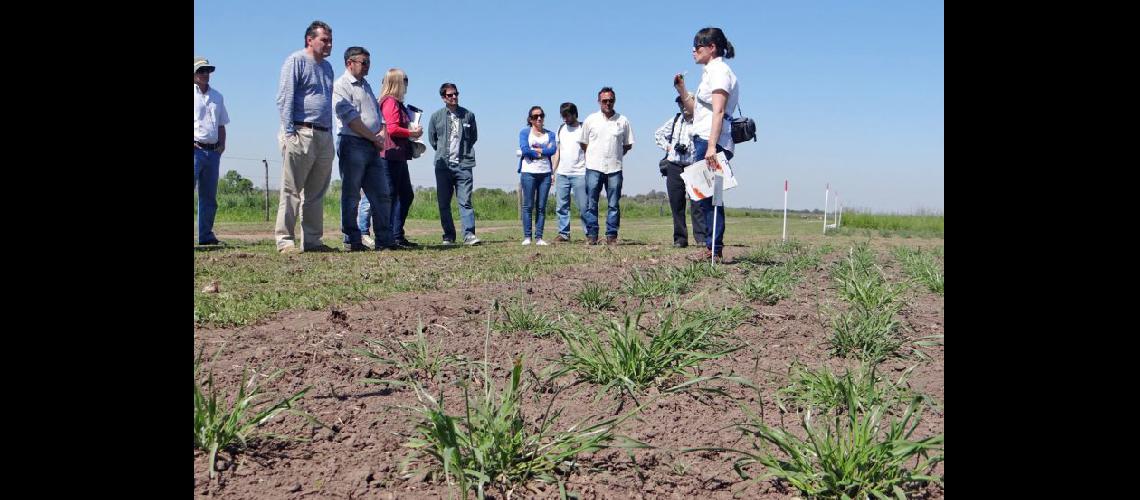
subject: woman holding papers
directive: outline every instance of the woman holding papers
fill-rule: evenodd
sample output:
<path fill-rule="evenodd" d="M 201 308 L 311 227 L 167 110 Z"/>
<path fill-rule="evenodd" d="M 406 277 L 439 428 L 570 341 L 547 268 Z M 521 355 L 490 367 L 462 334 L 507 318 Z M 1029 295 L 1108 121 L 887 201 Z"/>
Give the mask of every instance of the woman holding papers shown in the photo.
<path fill-rule="evenodd" d="M 385 150 L 381 152 L 381 156 L 387 164 L 392 186 L 392 206 L 391 213 L 393 238 L 397 246 L 407 248 L 418 246 L 406 240 L 404 227 L 414 196 L 408 169 L 408 160 L 413 159 L 413 147 L 411 139 L 418 139 L 424 132 L 419 124 L 411 123 L 411 115 L 403 102 L 407 91 L 408 79 L 404 71 L 399 68 L 390 68 L 384 78 L 379 105 L 386 125 L 388 141 Z"/>
<path fill-rule="evenodd" d="M 542 246 L 549 245 L 543 239 L 546 204 L 551 182 L 552 166 L 550 159 L 557 150 L 555 135 L 543 127 L 545 114 L 540 106 L 532 106 L 528 113 L 527 122 L 528 126 L 522 129 L 519 134 L 519 146 L 521 153 L 518 169 L 522 196 L 522 211 L 520 215 L 524 238 L 521 245 L 530 245 L 532 240 L 531 216 L 532 208 L 535 212 L 534 229 L 535 245 Z"/>
<path fill-rule="evenodd" d="M 699 161 L 703 159 L 710 170 L 719 170 L 720 166 L 716 154 L 722 151 L 726 159 L 732 159 L 734 149 L 728 112 L 737 106 L 739 95 L 736 76 L 724 60 L 734 58 L 734 47 L 726 38 L 722 30 L 714 27 L 705 27 L 694 36 L 692 55 L 695 62 L 704 66 L 701 80 L 695 94 L 687 93 L 682 73 L 674 76 L 673 84 L 681 98 L 682 106 L 693 113 L 693 159 Z M 715 228 L 715 234 L 708 234 L 703 259 L 722 258 L 724 226 L 724 208 L 716 210 L 715 221 L 711 195 L 699 202 L 705 215 L 707 229 Z M 716 146 L 710 148 L 710 141 Z"/>

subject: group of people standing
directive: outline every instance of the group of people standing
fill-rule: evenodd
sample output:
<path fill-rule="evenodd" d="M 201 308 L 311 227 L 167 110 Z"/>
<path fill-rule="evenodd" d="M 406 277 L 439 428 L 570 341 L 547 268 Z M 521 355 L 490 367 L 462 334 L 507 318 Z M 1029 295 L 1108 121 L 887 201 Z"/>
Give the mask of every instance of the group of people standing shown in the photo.
<path fill-rule="evenodd" d="M 418 109 L 404 104 L 409 78 L 400 68 L 390 68 L 384 76 L 379 99 L 366 79 L 371 65 L 370 53 L 364 47 L 350 46 L 344 53 L 345 74 L 334 80 L 331 63 L 332 29 L 325 23 L 316 20 L 305 30 L 304 48 L 289 55 L 282 67 L 276 99 L 282 125 L 278 138 L 283 160 L 281 193 L 274 233 L 277 250 L 283 253 L 334 251 L 323 243 L 323 197 L 330 184 L 333 157 L 338 155 L 341 180 L 341 231 L 348 251 L 383 250 L 418 246 L 405 238 L 404 225 L 414 197 L 407 162 L 425 153 Z M 546 128 L 544 108 L 532 105 L 519 135 L 518 172 L 520 177 L 522 245 L 547 245 L 544 234 L 546 200 L 553 183 L 556 192 L 559 242 L 570 242 L 570 199 L 577 205 L 587 245 L 599 245 L 599 199 L 604 187 L 607 199 L 605 243 L 613 246 L 619 239 L 623 159 L 635 143 L 629 119 L 615 111 L 616 91 L 604 86 L 598 93 L 599 110 L 579 122 L 577 105 L 565 101 L 558 109 L 563 122 L 554 133 Z M 674 75 L 680 112 L 655 132 L 655 143 L 667 152 L 663 166 L 674 224 L 674 246 L 687 247 L 684 182 L 679 175 L 685 166 L 702 159 L 714 170 L 718 151 L 731 159 L 734 145 L 726 118 L 738 101 L 736 76 L 723 60 L 734 56 L 734 49 L 719 28 L 704 28 L 694 37 L 693 60 L 706 67 L 695 95 L 686 91 L 682 74 Z M 456 244 L 457 237 L 450 206 L 453 193 L 457 198 L 465 245 L 478 245 L 472 201 L 474 147 L 479 135 L 474 113 L 458 105 L 459 90 L 449 81 L 438 89 L 444 106 L 428 118 L 428 140 L 433 150 L 443 245 Z M 225 126 L 229 121 L 220 92 L 207 86 L 214 68 L 205 58 L 195 57 L 195 181 L 199 191 L 199 245 L 220 244 L 212 232 L 219 158 L 225 147 Z M 717 211 L 716 235 L 706 230 L 713 225 L 712 199 L 691 203 L 694 236 L 707 247 L 702 257 L 721 256 L 724 228 L 724 210 Z M 331 134 L 334 115 L 340 124 L 336 148 Z M 303 248 L 299 248 L 294 228 L 300 216 Z"/>
<path fill-rule="evenodd" d="M 616 244 L 620 227 L 620 200 L 622 184 L 622 159 L 635 144 L 629 119 L 614 110 L 617 95 L 611 87 L 603 87 L 598 93 L 599 110 L 579 123 L 576 104 L 566 102 L 559 107 L 563 121 L 556 134 L 545 128 L 545 112 L 540 106 L 532 106 L 528 113 L 527 126 L 519 132 L 519 167 L 522 204 L 523 245 L 537 244 L 546 245 L 543 236 L 546 202 L 553 175 L 555 179 L 559 234 L 556 241 L 569 241 L 569 201 L 574 191 L 588 245 L 597 245 L 600 230 L 598 209 L 601 191 L 605 189 L 607 197 L 606 244 Z M 688 231 L 685 219 L 686 191 L 681 172 L 694 162 L 704 160 L 710 170 L 720 168 L 716 154 L 722 152 L 730 160 L 734 153 L 728 110 L 734 109 L 738 103 L 739 91 L 735 74 L 723 60 L 735 57 L 734 48 L 719 28 L 701 29 L 694 37 L 692 55 L 696 63 L 705 66 L 696 94 L 687 92 L 682 73 L 672 78 L 680 111 L 654 132 L 655 144 L 667 152 L 660 171 L 667 179 L 667 189 L 674 226 L 673 245 L 680 248 L 688 247 Z M 724 210 L 714 210 L 710 197 L 690 203 L 695 241 L 705 242 L 705 252 L 699 258 L 723 257 Z M 535 215 L 532 234 L 532 211 Z"/>
<path fill-rule="evenodd" d="M 519 132 L 520 159 L 519 166 L 522 205 L 523 245 L 530 245 L 532 241 L 531 212 L 535 213 L 534 236 L 536 245 L 546 245 L 543 236 L 546 203 L 552 176 L 556 176 L 557 213 L 559 218 L 559 234 L 556 241 L 568 243 L 570 234 L 569 205 L 572 194 L 577 205 L 588 245 L 597 245 L 600 228 L 598 210 L 601 188 L 605 188 L 607 196 L 606 244 L 616 244 L 620 225 L 620 198 L 622 183 L 622 158 L 634 145 L 633 131 L 628 119 L 614 110 L 616 95 L 611 87 L 603 87 L 598 93 L 599 110 L 579 123 L 577 106 L 567 101 L 559 107 L 563 122 L 556 133 L 544 128 L 545 114 L 541 106 L 531 106 L 527 120 L 528 126 Z"/>

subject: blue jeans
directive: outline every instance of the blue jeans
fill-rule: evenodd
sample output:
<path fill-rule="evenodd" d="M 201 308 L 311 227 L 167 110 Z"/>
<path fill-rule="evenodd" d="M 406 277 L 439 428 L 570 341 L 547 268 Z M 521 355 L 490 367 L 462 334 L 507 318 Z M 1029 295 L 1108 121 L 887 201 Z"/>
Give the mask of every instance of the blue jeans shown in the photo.
<path fill-rule="evenodd" d="M 362 197 L 359 202 L 358 213 L 358 220 L 357 224 L 362 235 L 368 235 L 370 230 L 373 215 L 372 207 L 367 198 L 368 197 Z M 390 232 L 390 200 L 388 206 L 389 212 L 389 234 Z M 391 185 L 390 179 L 388 179 L 389 195 L 391 199 L 390 189 Z"/>
<path fill-rule="evenodd" d="M 195 149 L 194 155 L 195 182 L 198 192 L 198 209 L 197 213 L 198 229 L 198 240 L 199 244 L 216 241 L 216 237 L 212 230 L 217 209 L 216 193 L 219 179 L 220 152 Z"/>
<path fill-rule="evenodd" d="M 414 198 L 414 193 L 409 174 L 407 161 L 385 161 L 387 165 L 393 194 L 391 205 L 391 224 L 393 240 L 397 242 L 406 240 L 404 226 Z"/>
<path fill-rule="evenodd" d="M 378 217 L 375 226 L 377 234 L 377 247 L 391 246 L 390 213 L 385 213 L 391 202 L 391 190 L 386 168 L 384 168 L 375 146 L 369 141 L 358 137 L 341 135 L 338 150 L 340 175 L 342 179 L 341 208 L 341 226 L 345 244 L 360 244 L 362 231 L 358 215 L 358 205 L 361 201 L 360 191 L 363 187 L 365 201 L 371 198 L 370 204 L 385 208 L 374 215 Z"/>
<path fill-rule="evenodd" d="M 585 211 L 587 207 L 587 199 L 585 175 L 571 176 L 556 174 L 555 186 L 557 205 L 556 211 L 559 227 L 559 234 L 568 238 L 570 233 L 570 201 L 572 193 L 581 220 L 584 234 L 586 233 L 587 227 L 585 216 Z"/>
<path fill-rule="evenodd" d="M 532 237 L 531 220 L 531 211 L 535 210 L 534 235 L 537 239 L 542 239 L 544 229 L 546 205 L 551 183 L 551 173 L 538 174 L 522 172 L 519 177 L 522 191 L 522 208 L 521 219 L 524 238 Z"/>
<path fill-rule="evenodd" d="M 604 184 L 606 190 L 608 206 L 606 221 L 606 235 L 616 237 L 620 226 L 620 212 L 619 207 L 623 177 L 621 171 L 605 174 L 595 170 L 587 169 L 585 179 L 586 187 L 588 194 L 588 205 L 584 215 L 587 237 L 596 238 L 599 232 L 599 222 L 598 209 L 601 190 Z"/>
<path fill-rule="evenodd" d="M 705 223 L 708 234 L 705 242 L 706 248 L 712 249 L 714 244 L 713 240 L 714 236 L 712 232 L 714 220 L 714 211 L 711 196 L 698 202 L 705 216 Z M 716 210 L 715 221 L 715 245 L 716 249 L 722 249 L 725 222 L 724 207 L 722 206 Z M 694 135 L 693 140 L 694 147 L 693 151 L 694 159 L 700 160 L 704 158 L 708 147 L 708 142 Z M 727 159 L 731 160 L 734 155 L 733 152 L 727 151 L 718 144 L 716 146 L 717 152 L 724 152 Z"/>
<path fill-rule="evenodd" d="M 464 230 L 464 236 L 475 234 L 475 215 L 471 199 L 473 184 L 472 168 L 461 168 L 458 164 L 448 165 L 446 161 L 441 161 L 435 163 L 435 175 L 437 183 L 437 199 L 443 233 L 443 240 L 455 242 L 456 234 L 453 217 L 451 211 L 451 199 L 453 192 L 457 198 L 461 220 Z"/>

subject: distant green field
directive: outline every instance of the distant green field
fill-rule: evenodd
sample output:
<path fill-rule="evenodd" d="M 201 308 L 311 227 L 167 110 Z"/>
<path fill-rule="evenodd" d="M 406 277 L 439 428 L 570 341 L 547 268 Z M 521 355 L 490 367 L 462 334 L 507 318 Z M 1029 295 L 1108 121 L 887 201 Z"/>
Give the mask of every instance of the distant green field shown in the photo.
<path fill-rule="evenodd" d="M 944 215 L 920 214 L 915 215 L 897 214 L 880 214 L 864 212 L 854 212 L 844 211 L 840 220 L 839 234 L 857 234 L 875 231 L 884 236 L 895 234 L 904 236 L 909 235 L 927 235 L 944 236 Z M 829 217 L 829 225 L 833 222 Z"/>
<path fill-rule="evenodd" d="M 251 191 L 244 193 L 218 193 L 218 207 L 216 222 L 257 222 L 266 220 L 265 196 L 263 191 Z M 475 211 L 479 219 L 492 220 L 506 220 L 518 218 L 518 198 L 516 192 L 498 189 L 476 188 L 472 195 Z M 650 195 L 622 196 L 621 210 L 623 218 L 662 217 L 671 218 L 668 202 L 663 192 Z M 425 188 L 417 191 L 408 217 L 412 219 L 439 220 L 439 214 L 435 188 Z M 341 191 L 338 182 L 334 182 L 323 199 L 326 221 L 339 221 Z M 782 211 L 728 207 L 726 214 L 730 217 L 782 217 Z M 278 191 L 271 191 L 269 198 L 269 217 L 272 221 L 276 216 L 279 195 Z M 548 199 L 546 210 L 547 218 L 555 217 L 556 202 L 552 194 Z M 799 219 L 804 216 L 820 218 L 818 214 L 812 215 L 801 213 L 789 212 L 789 218 Z M 600 201 L 599 212 L 603 217 L 608 205 L 603 195 Z M 455 221 L 459 221 L 457 202 L 453 200 L 452 211 Z M 578 211 L 572 202 L 571 207 L 572 217 L 578 217 Z M 197 197 L 195 193 L 195 214 L 197 209 Z"/>

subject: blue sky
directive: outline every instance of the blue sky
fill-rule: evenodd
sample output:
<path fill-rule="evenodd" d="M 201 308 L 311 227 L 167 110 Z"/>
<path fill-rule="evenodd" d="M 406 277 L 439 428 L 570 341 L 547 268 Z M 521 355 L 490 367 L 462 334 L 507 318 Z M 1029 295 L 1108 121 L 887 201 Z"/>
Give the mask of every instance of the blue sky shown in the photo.
<path fill-rule="evenodd" d="M 790 182 L 790 209 L 822 208 L 825 183 L 839 192 L 845 206 L 892 213 L 944 209 L 944 4 L 925 1 L 813 1 L 621 2 L 488 2 L 441 0 L 418 2 L 195 0 L 194 54 L 205 56 L 218 68 L 210 83 L 224 94 L 231 121 L 221 171 L 234 170 L 262 185 L 264 173 L 261 157 L 269 160 L 270 187 L 279 187 L 281 162 L 275 135 L 280 125 L 274 101 L 279 71 L 286 55 L 303 47 L 303 31 L 314 18 L 327 22 L 334 30 L 331 62 L 338 78 L 344 71 L 343 51 L 351 45 L 369 49 L 374 67 L 368 78 L 378 93 L 385 69 L 399 66 L 410 75 L 407 102 L 431 112 L 443 106 L 437 90 L 445 80 L 458 84 L 461 105 L 475 113 L 479 127 L 474 185 L 511 190 L 517 183 L 517 136 L 530 105 L 542 105 L 554 130 L 560 102 L 577 104 L 582 118 L 597 110 L 596 92 L 607 85 L 617 92 L 616 110 L 630 119 L 637 142 L 624 161 L 625 195 L 665 189 L 656 165 L 664 152 L 653 144 L 652 133 L 676 112 L 671 77 L 686 70 L 689 89 L 695 91 L 702 69 L 691 60 L 692 35 L 705 26 L 721 27 L 736 49 L 736 58 L 727 61 L 738 77 L 742 112 L 757 122 L 759 141 L 738 144 L 733 166 L 741 186 L 726 192 L 727 205 L 782 208 L 784 179 Z M 409 163 L 413 185 L 434 186 L 430 154 Z"/>

